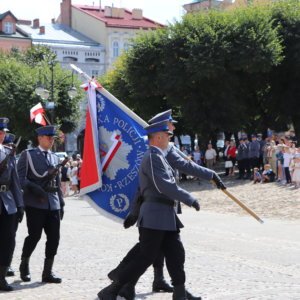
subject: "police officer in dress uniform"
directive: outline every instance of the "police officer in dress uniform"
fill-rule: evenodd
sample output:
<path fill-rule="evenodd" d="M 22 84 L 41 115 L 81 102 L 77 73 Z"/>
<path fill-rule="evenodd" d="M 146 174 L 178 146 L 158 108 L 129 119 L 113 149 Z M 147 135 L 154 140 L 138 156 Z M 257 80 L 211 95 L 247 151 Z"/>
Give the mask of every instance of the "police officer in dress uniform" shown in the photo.
<path fill-rule="evenodd" d="M 16 168 L 15 160 L 9 147 L 3 145 L 9 120 L 8 118 L 0 118 L 0 240 L 1 238 L 0 247 L 0 290 L 5 291 L 11 291 L 14 289 L 7 282 L 5 278 L 12 259 L 13 253 L 15 246 L 16 222 L 21 222 L 24 214 L 22 193 Z"/>
<path fill-rule="evenodd" d="M 10 133 L 6 133 L 3 143 L 3 145 L 4 145 L 12 149 L 14 148 L 13 144 L 16 137 L 14 134 Z M 15 275 L 15 273 L 11 266 L 11 264 L 8 268 L 6 275 L 6 277 L 11 277 Z M 19 222 L 17 219 L 15 223 L 16 229 L 15 231 L 17 232 Z M 14 161 L 16 162 L 15 156 L 13 156 Z M 13 254 L 12 252 L 12 256 L 13 258 Z M 14 253 L 14 250 L 13 251 Z"/>
<path fill-rule="evenodd" d="M 183 202 L 188 206 L 193 207 L 199 212 L 200 206 L 197 200 L 186 191 L 177 186 L 174 171 L 165 158 L 165 152 L 168 148 L 169 142 L 169 129 L 167 120 L 150 125 L 146 128 L 148 135 L 150 147 L 146 152 L 142 160 L 139 172 L 140 193 L 143 198 L 138 219 L 140 250 L 135 257 L 135 259 L 130 261 L 127 265 L 118 272 L 116 280 L 112 284 L 101 290 L 98 294 L 98 298 L 102 300 L 115 300 L 120 290 L 126 283 L 131 282 L 139 278 L 154 261 L 162 249 L 166 258 L 166 262 L 174 287 L 173 300 L 186 300 L 184 264 L 185 254 L 183 245 L 181 241 L 179 232 L 183 225 L 177 216 L 177 201 Z"/>
<path fill-rule="evenodd" d="M 36 129 L 38 141 L 38 147 L 28 150 L 23 151 L 17 165 L 21 185 L 24 191 L 24 201 L 27 220 L 28 235 L 25 239 L 22 251 L 20 270 L 21 279 L 26 282 L 31 280 L 29 268 L 29 259 L 41 237 L 43 229 L 47 239 L 46 243 L 44 267 L 42 275 L 42 282 L 51 283 L 61 283 L 62 279 L 57 277 L 52 273 L 52 268 L 59 243 L 60 235 L 60 223 L 63 217 L 64 211 L 64 202 L 60 185 L 60 180 L 58 172 L 58 168 L 54 168 L 59 164 L 59 158 L 50 150 L 53 146 L 56 135 L 56 127 L 49 125 Z"/>
<path fill-rule="evenodd" d="M 225 187 L 219 176 L 213 170 L 202 167 L 192 161 L 172 143 L 169 143 L 168 148 L 165 152 L 165 157 L 172 168 L 193 176 L 206 180 L 213 180 L 218 188 L 225 188 Z M 154 280 L 152 286 L 153 292 L 172 292 L 173 288 L 166 283 L 163 273 L 164 260 L 164 256 L 161 252 L 153 263 L 154 271 Z M 172 117 L 172 111 L 171 109 L 156 115 L 147 122 L 151 124 L 162 121 L 167 121 L 168 123 L 169 131 L 173 132 L 175 129 L 174 123 L 178 123 Z M 140 245 L 138 242 L 128 253 L 116 269 L 112 270 L 107 276 L 113 281 L 116 276 L 118 271 L 122 268 L 132 259 L 134 259 L 139 249 Z M 135 224 L 139 213 L 139 207 L 135 204 L 139 194 L 136 195 L 131 211 L 124 222 L 124 227 L 127 228 Z M 128 300 L 134 299 L 135 295 L 135 287 L 137 280 L 135 282 L 131 282 L 126 285 L 120 290 L 119 295 L 126 298 Z M 186 290 L 186 295 L 187 299 L 192 300 L 201 299 L 201 297 L 196 297 Z M 177 212 L 181 214 L 181 208 L 179 203 Z"/>

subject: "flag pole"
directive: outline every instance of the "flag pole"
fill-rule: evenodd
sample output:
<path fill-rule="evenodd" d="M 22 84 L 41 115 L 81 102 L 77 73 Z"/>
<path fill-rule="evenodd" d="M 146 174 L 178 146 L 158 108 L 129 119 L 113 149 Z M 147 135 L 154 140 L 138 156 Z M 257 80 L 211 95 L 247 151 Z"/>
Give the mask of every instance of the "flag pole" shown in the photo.
<path fill-rule="evenodd" d="M 52 125 L 46 114 L 44 114 L 46 113 L 42 114 L 44 118 L 45 118 L 48 123 L 48 125 Z"/>
<path fill-rule="evenodd" d="M 136 114 L 132 111 L 125 105 L 119 100 L 111 94 L 103 87 L 102 86 L 99 90 L 104 96 L 109 97 L 109 99 L 121 109 L 125 111 L 128 115 L 141 125 L 141 126 L 146 127 L 148 124 Z M 71 68 L 81 75 L 86 79 L 89 81 L 94 80 L 89 75 L 84 72 L 74 64 L 70 64 Z"/>
<path fill-rule="evenodd" d="M 252 210 L 241 201 L 238 199 L 228 191 L 226 190 L 228 189 L 222 189 L 220 190 L 224 193 L 231 199 L 247 212 L 249 214 L 256 219 L 256 220 L 262 224 L 265 222 Z"/>

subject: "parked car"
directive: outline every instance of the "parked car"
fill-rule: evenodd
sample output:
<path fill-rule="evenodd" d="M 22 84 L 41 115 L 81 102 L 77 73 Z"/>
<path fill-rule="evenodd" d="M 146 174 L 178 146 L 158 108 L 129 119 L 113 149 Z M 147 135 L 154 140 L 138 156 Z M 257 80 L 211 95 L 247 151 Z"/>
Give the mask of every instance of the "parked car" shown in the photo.
<path fill-rule="evenodd" d="M 68 154 L 65 152 L 55 152 L 55 153 L 59 158 L 60 162 L 62 162 L 67 156 L 68 158 Z"/>

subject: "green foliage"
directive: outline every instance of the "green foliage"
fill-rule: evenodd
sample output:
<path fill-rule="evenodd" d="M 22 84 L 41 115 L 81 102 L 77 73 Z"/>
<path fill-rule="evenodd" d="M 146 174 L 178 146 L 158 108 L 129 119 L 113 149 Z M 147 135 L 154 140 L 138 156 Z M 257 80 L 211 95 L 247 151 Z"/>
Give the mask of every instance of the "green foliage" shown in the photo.
<path fill-rule="evenodd" d="M 295 101 L 299 95 L 299 62 L 300 46 L 299 39 L 300 3 L 296 0 L 290 0 L 264 5 L 255 5 L 231 11 L 202 13 L 187 15 L 180 21 L 166 29 L 141 35 L 134 43 L 130 51 L 116 64 L 116 68 L 101 79 L 106 87 L 145 119 L 171 106 L 182 120 L 180 130 L 197 132 L 206 137 L 211 136 L 220 130 L 231 131 L 244 130 L 262 130 L 268 127 L 285 127 L 287 121 L 299 122 L 299 109 L 295 112 Z M 287 107 L 285 101 L 286 97 L 291 101 Z"/>
<path fill-rule="evenodd" d="M 48 48 L 30 48 L 26 53 L 22 54 L 13 52 L 8 55 L 1 54 L 0 61 L 0 98 L 1 116 L 7 116 L 10 120 L 9 129 L 18 136 L 22 136 L 24 140 L 33 140 L 35 135 L 34 129 L 40 126 L 35 123 L 30 124 L 29 114 L 30 108 L 40 102 L 45 105 L 46 101 L 40 98 L 35 92 L 38 81 L 43 80 L 48 90 L 50 85 L 51 74 L 49 63 L 55 58 Z M 82 93 L 79 88 L 79 82 L 76 77 L 74 80 L 79 94 L 75 99 L 70 99 L 66 93 L 71 86 L 71 73 L 62 69 L 58 63 L 54 67 L 54 87 L 55 115 L 55 124 L 59 124 L 63 133 L 68 133 L 75 129 L 79 118 L 79 101 L 82 97 Z"/>

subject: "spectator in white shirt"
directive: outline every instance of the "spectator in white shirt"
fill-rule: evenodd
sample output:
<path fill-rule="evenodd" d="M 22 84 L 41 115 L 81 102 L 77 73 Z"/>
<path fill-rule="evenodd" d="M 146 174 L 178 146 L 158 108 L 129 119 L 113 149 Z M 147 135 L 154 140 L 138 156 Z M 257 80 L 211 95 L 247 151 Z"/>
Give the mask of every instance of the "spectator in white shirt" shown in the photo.
<path fill-rule="evenodd" d="M 284 147 L 283 162 L 284 172 L 285 170 L 286 183 L 289 184 L 291 183 L 291 177 L 289 168 L 290 166 L 291 161 L 293 156 L 291 152 L 289 147 Z"/>
<path fill-rule="evenodd" d="M 214 164 L 216 163 L 216 157 L 217 155 L 215 149 L 212 148 L 212 144 L 210 142 L 207 147 L 207 149 L 205 153 L 205 159 L 206 167 L 210 169 L 212 169 Z"/>

